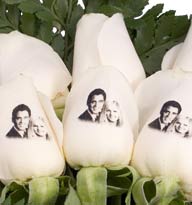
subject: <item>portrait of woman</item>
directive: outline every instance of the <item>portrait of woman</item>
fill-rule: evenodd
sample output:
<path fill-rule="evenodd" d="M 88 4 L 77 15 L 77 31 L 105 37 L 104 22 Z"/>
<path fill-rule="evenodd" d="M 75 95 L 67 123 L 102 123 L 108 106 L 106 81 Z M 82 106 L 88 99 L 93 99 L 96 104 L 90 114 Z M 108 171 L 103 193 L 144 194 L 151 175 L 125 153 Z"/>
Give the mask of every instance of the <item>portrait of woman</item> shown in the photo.
<path fill-rule="evenodd" d="M 42 139 L 45 138 L 43 139 L 49 140 L 50 138 L 47 131 L 47 127 L 46 127 L 44 119 L 41 117 L 37 117 L 39 118 L 32 119 L 31 123 L 32 135 L 34 137 L 38 137 Z"/>
<path fill-rule="evenodd" d="M 109 123 L 112 125 L 116 126 L 120 126 L 122 123 L 121 113 L 119 103 L 117 101 L 113 100 L 111 101 L 106 101 L 104 108 L 104 109 L 101 120 L 102 121 Z"/>
<path fill-rule="evenodd" d="M 181 135 L 183 136 L 181 137 L 190 137 L 191 135 L 192 123 L 192 119 L 190 117 L 186 116 L 179 115 L 176 119 L 175 123 L 174 124 L 174 129 L 175 133 L 177 133 Z"/>

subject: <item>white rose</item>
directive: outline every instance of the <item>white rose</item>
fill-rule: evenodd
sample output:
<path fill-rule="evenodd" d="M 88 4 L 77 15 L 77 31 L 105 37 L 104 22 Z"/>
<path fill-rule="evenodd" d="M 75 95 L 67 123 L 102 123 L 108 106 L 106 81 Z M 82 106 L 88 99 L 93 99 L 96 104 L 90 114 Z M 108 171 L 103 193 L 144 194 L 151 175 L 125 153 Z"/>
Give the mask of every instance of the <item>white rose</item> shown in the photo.
<path fill-rule="evenodd" d="M 192 62 L 191 60 L 192 52 L 191 48 L 192 44 L 192 26 L 191 26 L 186 37 L 185 42 L 179 45 L 168 52 L 164 59 L 162 63 L 162 70 L 157 72 L 141 82 L 135 91 L 135 94 L 139 110 L 140 122 L 140 128 L 142 128 L 148 118 L 149 118 L 156 106 L 161 100 L 163 98 L 167 96 L 179 86 L 187 79 L 192 79 Z"/>
<path fill-rule="evenodd" d="M 64 143 L 63 143 L 66 159 L 71 166 L 75 168 L 90 166 L 110 166 L 127 165 L 129 162 L 131 157 L 134 139 L 133 134 L 137 135 L 138 117 L 138 111 L 132 90 L 126 78 L 117 69 L 110 66 L 100 66 L 87 70 L 80 80 L 73 84 L 72 88 L 67 98 L 63 121 L 64 127 Z"/>
<path fill-rule="evenodd" d="M 0 105 L 1 114 L 0 119 L 0 179 L 5 183 L 14 180 L 24 181 L 32 178 L 46 176 L 58 176 L 64 171 L 65 163 L 62 149 L 63 133 L 63 128 L 61 123 L 56 116 L 50 101 L 45 95 L 38 93 L 30 80 L 24 77 L 19 77 L 14 80 L 7 83 L 0 87 L 0 94 L 1 98 Z"/>
<path fill-rule="evenodd" d="M 55 51 L 47 44 L 42 41 L 37 39 L 33 37 L 28 36 L 17 31 L 14 31 L 8 34 L 0 34 L 0 86 L 7 82 L 13 79 L 19 75 L 27 76 L 32 78 L 34 84 L 38 90 L 46 95 L 51 99 L 54 99 L 60 92 L 60 94 L 64 92 L 71 81 L 71 76 L 65 65 L 61 59 Z"/>
<path fill-rule="evenodd" d="M 143 128 L 142 128 L 135 145 L 132 160 L 132 165 L 144 176 L 149 176 L 153 177 L 158 176 L 173 177 L 180 182 L 188 200 L 192 201 L 192 182 L 191 177 L 192 163 L 190 157 L 192 153 L 192 98 L 190 94 L 192 89 L 192 80 L 191 82 L 192 74 L 192 60 L 191 62 L 192 53 L 191 49 L 192 43 L 192 27 L 191 27 L 177 57 L 172 69 L 158 72 L 145 81 L 143 81 L 136 92 L 138 100 L 143 100 L 140 103 L 140 116 L 144 115 L 142 119 Z"/>
<path fill-rule="evenodd" d="M 76 35 L 75 40 L 74 55 L 73 72 L 73 83 L 77 81 L 84 75 L 86 70 L 90 67 L 101 66 L 99 65 L 107 66 L 111 66 L 117 68 L 128 80 L 132 88 L 135 89 L 139 82 L 143 80 L 145 76 L 144 70 L 139 58 L 131 41 L 121 14 L 116 14 L 111 17 L 110 18 L 102 14 L 85 14 L 80 20 L 77 25 Z"/>

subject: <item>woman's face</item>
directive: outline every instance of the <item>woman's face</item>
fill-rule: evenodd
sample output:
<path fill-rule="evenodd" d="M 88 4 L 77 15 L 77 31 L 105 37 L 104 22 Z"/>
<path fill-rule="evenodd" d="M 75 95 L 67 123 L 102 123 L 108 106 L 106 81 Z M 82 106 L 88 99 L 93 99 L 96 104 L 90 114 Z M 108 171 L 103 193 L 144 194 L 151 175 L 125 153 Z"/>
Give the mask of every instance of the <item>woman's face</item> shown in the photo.
<path fill-rule="evenodd" d="M 175 129 L 177 133 L 184 134 L 189 131 L 190 126 L 189 119 L 186 117 L 179 117 L 176 122 L 175 125 Z"/>
<path fill-rule="evenodd" d="M 109 122 L 117 122 L 117 121 L 119 118 L 119 110 L 117 106 L 117 105 L 110 103 L 108 105 L 107 103 L 106 110 L 106 116 Z"/>
<path fill-rule="evenodd" d="M 34 121 L 33 124 L 33 130 L 37 136 L 41 137 L 46 136 L 46 129 L 45 125 L 43 121 L 39 119 L 38 119 Z"/>

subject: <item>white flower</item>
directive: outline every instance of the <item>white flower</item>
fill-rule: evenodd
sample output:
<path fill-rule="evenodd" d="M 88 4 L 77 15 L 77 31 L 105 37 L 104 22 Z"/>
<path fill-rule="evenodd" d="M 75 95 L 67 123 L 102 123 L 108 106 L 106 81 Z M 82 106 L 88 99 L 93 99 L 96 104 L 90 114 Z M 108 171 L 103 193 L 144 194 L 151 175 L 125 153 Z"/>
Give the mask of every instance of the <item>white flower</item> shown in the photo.
<path fill-rule="evenodd" d="M 132 88 L 135 89 L 139 82 L 145 78 L 144 70 L 127 31 L 123 18 L 122 14 L 116 14 L 111 17 L 110 18 L 102 14 L 87 14 L 82 17 L 78 23 L 77 28 L 75 40 L 74 54 L 73 73 L 73 83 L 77 81 L 84 75 L 86 70 L 90 67 L 101 66 L 99 65 L 107 66 L 111 66 L 117 68 L 128 80 Z"/>
<path fill-rule="evenodd" d="M 138 111 L 132 90 L 126 78 L 117 69 L 110 66 L 101 66 L 90 69 L 86 71 L 76 83 L 74 83 L 66 101 L 66 106 L 63 120 L 64 128 L 64 143 L 63 143 L 66 159 L 71 166 L 75 168 L 90 166 L 110 166 L 127 165 L 129 162 L 131 157 L 134 139 L 133 134 L 137 135 L 138 117 Z"/>
<path fill-rule="evenodd" d="M 192 62 L 191 60 L 192 52 L 191 48 L 192 44 L 192 26 L 191 26 L 186 37 L 185 42 L 175 47 L 166 54 L 164 59 L 162 63 L 162 70 L 157 72 L 141 82 L 135 91 L 135 95 L 137 100 L 139 111 L 140 128 L 142 128 L 148 118 L 149 118 L 156 106 L 161 100 L 163 98 L 167 96 L 179 86 L 188 79 L 192 79 Z"/>
<path fill-rule="evenodd" d="M 65 165 L 64 157 L 62 152 L 63 130 L 62 124 L 56 116 L 50 101 L 45 95 L 38 93 L 30 80 L 24 77 L 19 77 L 14 80 L 4 84 L 5 85 L 0 86 L 0 97 L 1 95 L 0 107 L 1 112 L 0 121 L 0 180 L 5 183 L 14 180 L 24 181 L 32 178 L 44 176 L 58 176 L 63 172 Z M 35 119 L 41 119 L 41 123 L 33 120 Z"/>
<path fill-rule="evenodd" d="M 180 48 L 180 52 L 176 55 L 176 59 L 174 63 L 170 61 L 170 65 L 172 64 L 173 68 L 169 70 L 160 71 L 141 83 L 136 92 L 137 98 L 139 104 L 141 120 L 142 124 L 142 128 L 135 145 L 132 160 L 132 165 L 144 176 L 165 176 L 165 177 L 169 176 L 174 177 L 179 180 L 188 199 L 192 200 L 192 180 L 191 176 L 192 164 L 190 157 L 192 154 L 192 101 L 191 93 L 192 87 L 192 60 L 191 62 L 192 53 L 191 49 L 192 45 L 192 25 L 183 44 Z"/>
<path fill-rule="evenodd" d="M 51 99 L 55 98 L 58 93 L 63 93 L 71 81 L 71 77 L 66 67 L 63 62 L 55 51 L 47 44 L 35 38 L 28 36 L 17 31 L 14 31 L 8 34 L 0 34 L 0 86 L 7 82 L 13 79 L 19 75 L 23 75 L 32 78 L 33 82 L 37 89 L 46 95 Z"/>

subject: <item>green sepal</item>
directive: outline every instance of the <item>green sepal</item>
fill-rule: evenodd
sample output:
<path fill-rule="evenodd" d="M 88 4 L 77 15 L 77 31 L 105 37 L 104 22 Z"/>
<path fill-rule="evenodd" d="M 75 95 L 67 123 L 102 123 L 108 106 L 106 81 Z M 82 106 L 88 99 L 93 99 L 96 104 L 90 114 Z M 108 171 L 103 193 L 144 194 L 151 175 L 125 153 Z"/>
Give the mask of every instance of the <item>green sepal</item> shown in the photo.
<path fill-rule="evenodd" d="M 58 196 L 59 190 L 59 180 L 53 177 L 39 177 L 41 178 L 36 178 L 32 179 L 29 183 L 29 196 L 28 205 L 51 205 L 55 204 L 56 200 Z"/>
<path fill-rule="evenodd" d="M 171 202 L 172 201 L 178 197 L 178 193 L 181 188 L 179 184 L 178 178 L 177 178 L 170 176 L 165 177 L 165 176 L 163 177 L 155 177 L 153 180 L 156 186 L 156 196 L 151 200 L 151 204 L 157 204 L 159 205 L 170 204 Z"/>
<path fill-rule="evenodd" d="M 139 177 L 139 175 L 136 170 L 132 167 L 128 166 L 121 166 L 119 167 L 113 167 L 107 168 L 108 172 L 107 181 L 107 193 L 108 197 L 116 196 L 121 195 L 125 193 L 128 193 L 126 199 L 127 204 L 129 204 L 129 202 L 128 202 L 130 197 L 132 185 Z"/>
<path fill-rule="evenodd" d="M 27 185 L 24 183 L 17 181 L 13 181 L 4 186 L 1 186 L 2 190 L 1 189 L 0 204 L 5 205 L 13 205 L 11 204 L 18 205 L 23 205 L 27 203 L 28 195 Z"/>
<path fill-rule="evenodd" d="M 69 192 L 66 198 L 64 205 L 81 205 L 81 203 L 76 191 L 75 190 L 70 184 L 69 187 Z"/>
<path fill-rule="evenodd" d="M 77 174 L 77 192 L 78 194 L 82 205 L 106 205 L 107 193 L 107 171 L 105 168 L 101 167 L 89 167 L 85 168 L 81 168 L 79 172 Z"/>
<path fill-rule="evenodd" d="M 180 191 L 181 189 L 178 179 L 174 177 L 170 176 L 168 177 L 162 176 L 160 177 L 151 178 L 147 177 L 143 177 L 136 181 L 136 182 L 133 187 L 132 191 L 132 195 L 134 200 L 137 205 L 172 205 L 177 204 L 182 205 L 184 199 Z"/>
<path fill-rule="evenodd" d="M 58 108 L 54 110 L 56 111 L 55 112 L 58 118 L 62 121 L 64 110 L 64 108 Z"/>
<path fill-rule="evenodd" d="M 152 180 L 151 178 L 147 178 L 143 177 L 136 181 L 137 182 L 133 185 L 132 194 L 134 200 L 137 205 L 149 205 L 149 203 L 147 199 L 146 192 L 145 194 L 144 186 L 148 183 L 150 183 L 150 185 L 153 186 L 151 190 L 155 190 L 155 185 Z M 151 184 L 152 182 L 152 185 Z"/>

